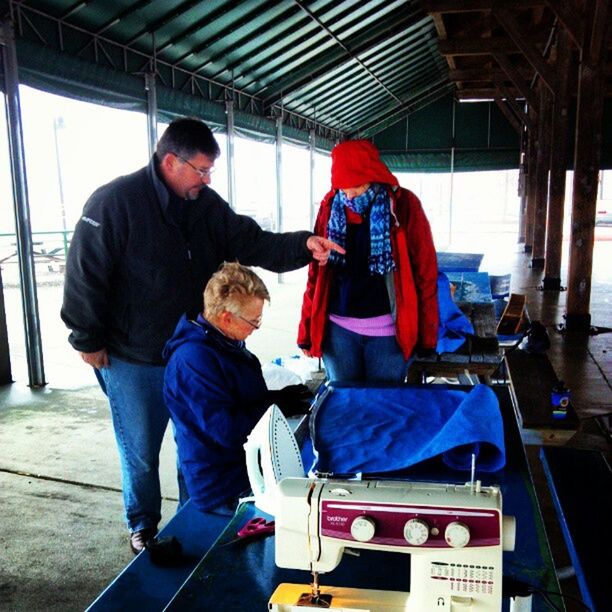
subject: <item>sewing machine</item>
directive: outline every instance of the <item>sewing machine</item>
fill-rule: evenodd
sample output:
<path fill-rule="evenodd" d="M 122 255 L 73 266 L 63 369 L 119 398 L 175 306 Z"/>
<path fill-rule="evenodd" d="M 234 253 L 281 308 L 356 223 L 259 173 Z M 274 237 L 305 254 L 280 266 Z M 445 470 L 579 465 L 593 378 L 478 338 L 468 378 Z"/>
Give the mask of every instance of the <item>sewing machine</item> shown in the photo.
<path fill-rule="evenodd" d="M 502 516 L 501 495 L 498 487 L 481 487 L 478 481 L 464 485 L 376 480 L 357 481 L 286 478 L 278 483 L 275 549 L 276 563 L 279 567 L 309 570 L 314 575 L 311 588 L 298 584 L 280 584 L 270 599 L 269 610 L 276 612 L 294 612 L 303 607 L 320 607 L 338 610 L 403 611 L 416 612 L 445 611 L 499 612 L 502 607 L 502 550 L 514 550 L 515 518 Z M 331 571 L 338 566 L 344 553 L 351 553 L 357 549 L 370 549 L 411 554 L 410 592 L 401 592 L 320 586 L 318 574 Z"/>

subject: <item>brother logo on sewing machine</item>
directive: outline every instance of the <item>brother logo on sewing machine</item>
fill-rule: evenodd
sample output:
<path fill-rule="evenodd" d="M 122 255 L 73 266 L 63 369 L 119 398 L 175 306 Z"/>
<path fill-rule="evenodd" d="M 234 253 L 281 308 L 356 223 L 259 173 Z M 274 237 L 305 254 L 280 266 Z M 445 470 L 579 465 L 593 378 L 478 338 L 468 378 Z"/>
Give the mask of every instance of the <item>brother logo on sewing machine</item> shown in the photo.
<path fill-rule="evenodd" d="M 309 570 L 313 573 L 313 592 L 309 595 L 306 585 L 281 584 L 268 602 L 270 611 L 292 612 L 310 597 L 313 607 L 324 596 L 328 608 L 339 610 L 429 611 L 462 609 L 483 612 L 502 610 L 502 552 L 514 549 L 515 518 L 502 516 L 500 491 L 498 487 L 481 487 L 480 483 L 463 485 L 390 481 L 320 481 L 302 478 L 287 478 L 279 484 L 279 504 L 276 520 L 276 562 L 279 567 Z M 354 588 L 319 586 L 318 574 L 331 571 L 339 565 L 345 550 L 358 548 L 411 554 L 410 593 Z"/>

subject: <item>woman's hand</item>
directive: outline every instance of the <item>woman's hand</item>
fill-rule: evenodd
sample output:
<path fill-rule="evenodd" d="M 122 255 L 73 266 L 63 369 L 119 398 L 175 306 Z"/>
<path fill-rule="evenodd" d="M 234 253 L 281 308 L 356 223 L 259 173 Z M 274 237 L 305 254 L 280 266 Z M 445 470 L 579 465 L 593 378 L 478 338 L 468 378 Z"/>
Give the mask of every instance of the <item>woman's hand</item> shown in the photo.
<path fill-rule="evenodd" d="M 268 401 L 277 405 L 286 417 L 304 414 L 309 410 L 311 402 L 314 396 L 305 384 L 288 385 L 282 389 L 273 391 L 268 391 Z"/>

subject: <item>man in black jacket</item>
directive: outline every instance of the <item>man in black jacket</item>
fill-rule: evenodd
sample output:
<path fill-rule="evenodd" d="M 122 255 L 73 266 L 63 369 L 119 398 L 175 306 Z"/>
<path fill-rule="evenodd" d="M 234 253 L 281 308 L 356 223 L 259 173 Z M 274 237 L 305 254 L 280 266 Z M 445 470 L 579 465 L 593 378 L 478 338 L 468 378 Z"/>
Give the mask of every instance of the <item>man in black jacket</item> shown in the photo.
<path fill-rule="evenodd" d="M 163 399 L 164 364 L 160 353 L 183 313 L 194 316 L 201 310 L 202 293 L 206 283 L 222 262 L 238 260 L 243 264 L 258 266 L 280 273 L 307 265 L 314 256 L 323 266 L 335 244 L 308 232 L 274 233 L 263 231 L 252 218 L 236 214 L 216 192 L 209 188 L 214 163 L 221 151 L 210 129 L 198 119 L 183 118 L 171 123 L 158 142 L 156 153 L 148 166 L 96 189 L 85 205 L 82 217 L 76 225 L 67 260 L 62 318 L 71 331 L 69 342 L 93 368 L 108 397 L 121 463 L 124 501 L 132 551 L 142 550 L 146 541 L 156 534 L 161 515 L 161 498 L 158 469 L 159 454 L 169 415 Z"/>

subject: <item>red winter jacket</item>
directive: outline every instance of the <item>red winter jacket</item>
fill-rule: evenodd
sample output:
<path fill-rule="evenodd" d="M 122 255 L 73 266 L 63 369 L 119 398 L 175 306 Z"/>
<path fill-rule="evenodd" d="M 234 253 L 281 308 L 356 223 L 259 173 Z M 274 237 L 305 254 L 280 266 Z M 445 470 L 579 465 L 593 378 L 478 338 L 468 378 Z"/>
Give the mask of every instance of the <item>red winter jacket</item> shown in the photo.
<path fill-rule="evenodd" d="M 438 331 L 437 262 L 430 226 L 418 198 L 411 191 L 401 188 L 395 190 L 389 189 L 391 200 L 391 243 L 396 269 L 393 274 L 396 306 L 396 337 L 406 359 L 410 357 L 416 345 L 429 349 L 436 348 Z M 328 316 L 327 312 L 333 268 L 329 265 L 321 266 L 315 261 L 310 264 L 306 289 L 304 294 L 301 319 L 298 332 L 298 345 L 317 357 L 322 357 L 322 347 Z M 316 235 L 327 237 L 327 227 L 331 211 L 331 203 L 336 191 L 332 190 L 325 197 L 321 203 L 314 229 Z"/>

